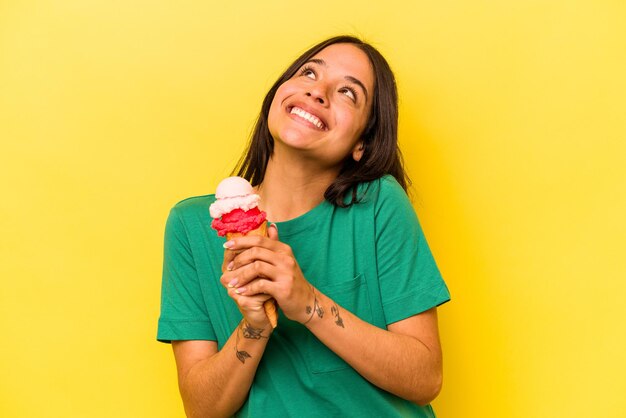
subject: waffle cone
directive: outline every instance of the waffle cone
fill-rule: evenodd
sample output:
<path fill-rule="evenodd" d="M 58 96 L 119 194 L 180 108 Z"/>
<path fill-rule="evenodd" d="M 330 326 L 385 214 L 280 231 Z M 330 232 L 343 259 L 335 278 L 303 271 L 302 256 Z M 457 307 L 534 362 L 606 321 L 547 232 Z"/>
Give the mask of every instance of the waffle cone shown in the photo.
<path fill-rule="evenodd" d="M 268 236 L 267 229 L 267 222 L 263 222 L 259 227 L 246 233 L 234 232 L 226 234 L 226 239 L 229 240 L 233 238 L 245 236 L 261 236 L 266 237 Z M 276 303 L 273 298 L 264 302 L 263 306 L 266 314 L 272 327 L 276 329 L 278 317 Z"/>
<path fill-rule="evenodd" d="M 267 222 L 264 222 L 255 229 L 251 230 L 250 231 L 246 233 L 234 232 L 227 232 L 226 235 L 227 240 L 229 240 L 233 238 L 245 236 L 262 236 L 266 237 L 268 236 L 267 229 Z"/>

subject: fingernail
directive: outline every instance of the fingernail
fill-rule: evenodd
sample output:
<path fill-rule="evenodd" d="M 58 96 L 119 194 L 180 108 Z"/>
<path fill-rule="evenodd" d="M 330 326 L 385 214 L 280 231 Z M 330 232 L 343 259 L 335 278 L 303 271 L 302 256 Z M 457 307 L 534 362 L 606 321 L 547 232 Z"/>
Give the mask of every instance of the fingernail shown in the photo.
<path fill-rule="evenodd" d="M 235 290 L 235 293 L 240 294 L 245 292 L 246 290 L 246 288 L 244 287 L 240 287 Z"/>
<path fill-rule="evenodd" d="M 270 223 L 270 227 L 274 227 L 278 233 L 278 227 L 276 223 Z"/>
<path fill-rule="evenodd" d="M 234 245 L 234 241 L 230 240 L 231 241 L 228 241 L 223 244 L 223 248 L 227 249 L 231 249 Z"/>
<path fill-rule="evenodd" d="M 233 279 L 232 281 L 228 283 L 228 286 L 232 288 L 233 287 L 237 284 L 238 284 L 238 279 Z"/>
<path fill-rule="evenodd" d="M 228 271 L 232 271 L 232 270 L 234 266 L 234 262 L 233 261 L 229 262 L 229 263 L 226 268 Z"/>

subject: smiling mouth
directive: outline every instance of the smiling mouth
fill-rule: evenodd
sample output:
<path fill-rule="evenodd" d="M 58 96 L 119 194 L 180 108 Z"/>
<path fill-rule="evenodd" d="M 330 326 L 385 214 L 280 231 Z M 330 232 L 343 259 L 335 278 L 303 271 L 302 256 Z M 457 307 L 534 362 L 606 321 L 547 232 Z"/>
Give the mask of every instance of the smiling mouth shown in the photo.
<path fill-rule="evenodd" d="M 303 119 L 312 124 L 317 128 L 321 130 L 325 130 L 326 126 L 319 118 L 313 115 L 298 107 L 294 106 L 289 111 L 290 114 L 295 115 Z"/>

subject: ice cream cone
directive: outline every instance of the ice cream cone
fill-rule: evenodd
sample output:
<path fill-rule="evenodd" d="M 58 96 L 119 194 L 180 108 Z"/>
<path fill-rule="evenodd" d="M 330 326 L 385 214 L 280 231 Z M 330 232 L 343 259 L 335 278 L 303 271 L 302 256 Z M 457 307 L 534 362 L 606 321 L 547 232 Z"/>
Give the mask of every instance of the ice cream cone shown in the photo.
<path fill-rule="evenodd" d="M 233 238 L 245 236 L 261 236 L 266 237 L 268 236 L 267 229 L 267 224 L 268 223 L 264 222 L 255 229 L 251 230 L 246 233 L 234 232 L 227 232 L 225 236 L 227 240 L 229 240 Z"/>
<path fill-rule="evenodd" d="M 235 176 L 223 179 L 217 187 L 215 195 L 216 201 L 209 206 L 209 211 L 212 218 L 211 227 L 216 230 L 219 236 L 224 236 L 229 240 L 233 238 L 250 235 L 268 237 L 267 229 L 266 214 L 257 207 L 261 197 L 254 190 L 251 184 L 245 178 Z M 273 328 L 277 326 L 278 315 L 275 299 L 268 299 L 263 305 L 267 316 Z"/>
<path fill-rule="evenodd" d="M 259 227 L 250 231 L 246 233 L 234 232 L 230 232 L 226 233 L 226 239 L 229 240 L 233 238 L 245 236 L 261 236 L 266 237 L 268 236 L 267 229 L 267 222 L 263 222 Z M 276 329 L 277 323 L 277 311 L 275 299 L 271 298 L 264 302 L 263 306 L 266 314 L 272 327 Z"/>

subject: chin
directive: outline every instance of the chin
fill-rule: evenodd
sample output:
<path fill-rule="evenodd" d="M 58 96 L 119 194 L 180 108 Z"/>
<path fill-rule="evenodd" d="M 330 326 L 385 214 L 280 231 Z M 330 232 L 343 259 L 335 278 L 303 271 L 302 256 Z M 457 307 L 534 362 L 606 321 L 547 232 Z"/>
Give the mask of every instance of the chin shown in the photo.
<path fill-rule="evenodd" d="M 304 134 L 304 133 L 297 130 L 292 130 L 290 129 L 278 134 L 271 132 L 273 139 L 274 137 L 275 144 L 280 143 L 290 148 L 299 149 L 306 149 L 310 145 L 312 141 L 309 135 Z"/>

